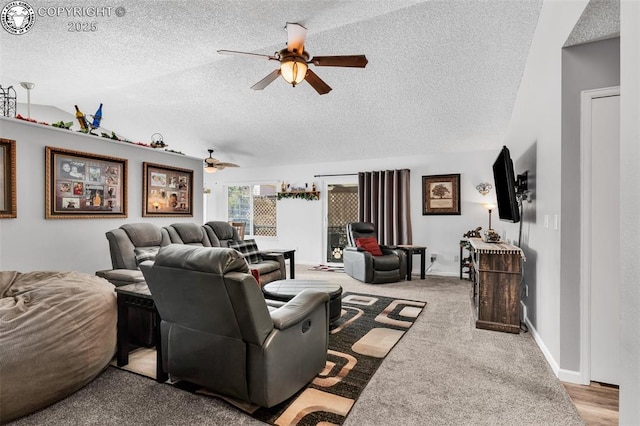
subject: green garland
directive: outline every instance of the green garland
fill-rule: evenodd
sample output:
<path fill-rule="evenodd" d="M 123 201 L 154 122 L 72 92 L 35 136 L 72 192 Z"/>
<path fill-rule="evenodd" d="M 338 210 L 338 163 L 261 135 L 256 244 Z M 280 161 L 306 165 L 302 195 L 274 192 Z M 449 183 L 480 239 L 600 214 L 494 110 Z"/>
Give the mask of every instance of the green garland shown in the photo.
<path fill-rule="evenodd" d="M 319 200 L 320 194 L 318 191 L 310 191 L 312 192 L 304 191 L 298 191 L 294 192 L 277 192 L 277 199 L 280 200 L 284 198 L 295 198 L 309 200 Z"/>

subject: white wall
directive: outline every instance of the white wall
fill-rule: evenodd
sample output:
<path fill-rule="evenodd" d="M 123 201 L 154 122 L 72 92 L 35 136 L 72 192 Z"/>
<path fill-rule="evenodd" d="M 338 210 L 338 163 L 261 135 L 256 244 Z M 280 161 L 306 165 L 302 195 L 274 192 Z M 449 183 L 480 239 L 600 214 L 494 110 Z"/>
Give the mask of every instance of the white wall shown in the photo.
<path fill-rule="evenodd" d="M 431 272 L 445 275 L 459 275 L 459 262 L 453 258 L 459 255 L 459 241 L 464 233 L 479 226 L 488 228 L 488 213 L 481 203 L 495 202 L 494 191 L 484 197 L 474 188 L 481 182 L 493 182 L 492 165 L 499 152 L 497 148 L 493 151 L 440 154 L 417 153 L 411 157 L 391 157 L 383 159 L 342 161 L 281 167 L 276 166 L 250 169 L 227 169 L 212 175 L 205 174 L 205 185 L 213 191 L 207 197 L 207 220 L 227 220 L 225 185 L 232 184 L 262 182 L 286 182 L 300 184 L 315 182 L 318 188 L 323 188 L 323 178 L 314 178 L 315 175 L 354 173 L 366 171 L 407 168 L 411 170 L 411 212 L 414 244 L 427 246 L 427 265 L 430 253 L 438 253 L 438 259 Z M 278 201 L 278 238 L 256 237 L 259 248 L 296 248 L 296 263 L 318 264 L 325 263 L 322 247 L 323 235 L 324 201 L 326 194 L 321 193 L 321 201 L 310 201 L 298 199 L 285 199 Z M 461 173 L 461 216 L 422 216 L 422 175 Z M 493 228 L 501 232 L 503 225 L 493 212 Z M 419 272 L 419 262 L 416 256 L 414 272 Z"/>
<path fill-rule="evenodd" d="M 24 272 L 35 270 L 74 270 L 91 273 L 101 269 L 111 269 L 111 262 L 105 232 L 131 222 L 152 222 L 162 226 L 176 222 L 187 222 L 203 223 L 202 176 L 202 160 L 107 139 L 42 125 L 28 123 L 20 120 L 0 117 L 0 137 L 16 140 L 17 172 L 17 219 L 0 219 L 0 270 L 16 270 Z M 49 146 L 128 159 L 128 218 L 118 219 L 45 219 L 45 146 Z M 187 218 L 142 218 L 142 165 L 143 161 L 167 165 L 194 170 L 194 216 Z"/>
<path fill-rule="evenodd" d="M 524 302 L 527 307 L 527 315 L 531 320 L 532 331 L 554 371 L 558 372 L 561 358 L 560 340 L 571 336 L 560 336 L 561 319 L 560 240 L 562 226 L 560 185 L 561 179 L 561 51 L 563 45 L 586 5 L 588 1 L 546 1 L 543 5 L 506 138 L 504 143 L 510 147 L 517 169 L 536 167 L 534 201 L 526 207 L 536 212 L 523 222 L 523 248 L 528 260 L 525 266 L 527 283 L 530 289 L 529 296 Z M 544 215 L 549 215 L 549 227 L 544 226 Z M 512 235 L 518 233 L 515 225 L 508 230 Z M 556 215 L 559 223 L 558 229 L 554 228 Z M 571 220 L 570 215 L 563 220 Z"/>
<path fill-rule="evenodd" d="M 640 240 L 640 175 L 637 170 L 640 159 L 640 88 L 640 4 L 634 0 L 622 0 L 621 5 L 621 168 L 621 231 L 621 280 L 620 284 L 621 312 L 621 348 L 620 352 L 621 376 L 619 406 L 619 425 L 640 425 L 640 346 L 640 271 L 637 265 L 637 247 Z"/>
<path fill-rule="evenodd" d="M 580 335 L 575 332 L 580 329 L 580 302 L 581 284 L 580 273 L 575 273 L 581 269 L 580 255 L 581 237 L 581 222 L 580 218 L 581 190 L 580 122 L 581 114 L 580 93 L 585 90 L 616 86 L 620 84 L 620 39 L 615 37 L 608 39 L 586 43 L 565 48 L 562 53 L 562 184 L 561 192 L 562 211 L 574 213 L 572 219 L 564 223 L 561 235 L 561 255 L 562 259 L 561 272 L 561 347 L 562 358 L 561 370 L 578 372 L 580 368 Z"/>

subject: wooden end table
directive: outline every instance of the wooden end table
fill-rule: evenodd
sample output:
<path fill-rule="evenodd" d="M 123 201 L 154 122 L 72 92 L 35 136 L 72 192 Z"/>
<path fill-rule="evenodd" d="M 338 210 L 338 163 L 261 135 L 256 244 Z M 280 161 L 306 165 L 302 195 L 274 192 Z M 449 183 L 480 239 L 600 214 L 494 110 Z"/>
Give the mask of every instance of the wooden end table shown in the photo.
<path fill-rule="evenodd" d="M 411 276 L 413 264 L 412 259 L 413 255 L 418 254 L 421 256 L 420 263 L 421 261 L 420 278 L 425 280 L 426 258 L 426 246 L 408 245 L 397 245 L 398 248 L 404 251 L 407 255 L 407 274 L 406 279 L 411 281 Z"/>
<path fill-rule="evenodd" d="M 282 254 L 285 260 L 289 258 L 290 279 L 295 279 L 295 249 L 267 249 L 267 251 L 273 253 Z"/>
<path fill-rule="evenodd" d="M 129 360 L 129 320 L 128 309 L 139 309 L 152 312 L 154 319 L 154 327 L 156 343 L 156 381 L 162 383 L 168 379 L 168 375 L 163 370 L 160 324 L 161 320 L 150 292 L 146 283 L 143 282 L 116 287 L 118 316 L 117 327 L 117 365 L 122 366 L 127 365 Z"/>

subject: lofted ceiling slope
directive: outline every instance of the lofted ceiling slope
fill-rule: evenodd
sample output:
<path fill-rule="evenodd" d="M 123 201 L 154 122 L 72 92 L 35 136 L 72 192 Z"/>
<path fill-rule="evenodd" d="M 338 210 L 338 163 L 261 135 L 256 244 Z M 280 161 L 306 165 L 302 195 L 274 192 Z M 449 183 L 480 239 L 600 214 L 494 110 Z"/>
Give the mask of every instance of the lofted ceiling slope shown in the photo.
<path fill-rule="evenodd" d="M 19 102 L 26 102 L 26 92 L 18 82 L 32 81 L 31 103 L 55 106 L 71 113 L 75 103 L 89 115 L 103 102 L 103 126 L 133 141 L 149 142 L 153 133 L 161 133 L 170 148 L 203 158 L 212 147 L 216 157 L 245 167 L 383 157 L 497 148 L 502 145 L 541 7 L 541 0 L 412 0 L 295 1 L 291 0 L 153 1 L 122 2 L 124 16 L 111 15 L 92 18 L 70 17 L 46 8 L 78 5 L 75 1 L 61 0 L 55 2 L 31 1 L 32 8 L 45 11 L 26 35 L 12 35 L 0 29 L 0 84 L 17 88 Z M 298 22 L 308 28 L 306 47 L 311 56 L 365 54 L 369 61 L 366 69 L 311 67 L 334 90 L 320 97 L 306 82 L 294 88 L 279 78 L 261 92 L 249 88 L 276 68 L 277 62 L 248 57 L 220 55 L 215 51 L 225 49 L 270 54 L 285 47 L 286 37 L 285 22 Z M 95 21 L 96 31 L 68 31 L 73 22 Z M 83 2 L 83 6 L 105 6 L 101 3 Z"/>

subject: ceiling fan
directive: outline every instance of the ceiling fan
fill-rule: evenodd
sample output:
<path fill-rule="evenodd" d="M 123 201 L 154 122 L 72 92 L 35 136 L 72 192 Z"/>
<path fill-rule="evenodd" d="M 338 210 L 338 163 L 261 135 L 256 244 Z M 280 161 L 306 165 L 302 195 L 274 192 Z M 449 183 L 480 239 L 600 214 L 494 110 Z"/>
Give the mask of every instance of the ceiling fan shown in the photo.
<path fill-rule="evenodd" d="M 366 67 L 368 61 L 364 55 L 334 56 L 316 56 L 311 59 L 308 52 L 304 50 L 304 46 L 307 29 L 298 23 L 287 23 L 285 27 L 288 34 L 287 47 L 271 55 L 225 50 L 217 50 L 221 54 L 234 54 L 256 56 L 280 62 L 280 67 L 251 87 L 255 90 L 263 90 L 280 75 L 294 87 L 305 79 L 320 95 L 329 93 L 332 89 L 312 71 L 308 68 L 308 63 L 317 66 L 350 67 L 361 68 Z"/>
<path fill-rule="evenodd" d="M 205 172 L 210 173 L 214 173 L 227 167 L 239 167 L 239 165 L 233 163 L 221 162 L 217 159 L 212 157 L 213 149 L 208 149 L 209 157 L 204 159 L 205 166 L 204 168 Z"/>

